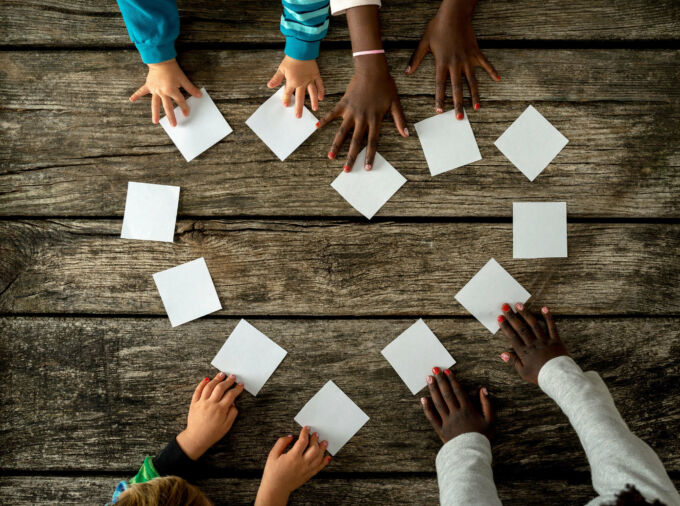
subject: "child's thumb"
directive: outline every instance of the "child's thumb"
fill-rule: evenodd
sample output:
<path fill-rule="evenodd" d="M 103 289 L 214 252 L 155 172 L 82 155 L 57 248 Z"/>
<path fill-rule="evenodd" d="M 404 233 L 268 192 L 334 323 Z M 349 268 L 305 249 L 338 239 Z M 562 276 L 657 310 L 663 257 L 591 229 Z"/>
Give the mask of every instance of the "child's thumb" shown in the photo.
<path fill-rule="evenodd" d="M 266 85 L 270 88 L 274 88 L 280 85 L 285 77 L 283 72 L 279 69 L 269 81 Z"/>

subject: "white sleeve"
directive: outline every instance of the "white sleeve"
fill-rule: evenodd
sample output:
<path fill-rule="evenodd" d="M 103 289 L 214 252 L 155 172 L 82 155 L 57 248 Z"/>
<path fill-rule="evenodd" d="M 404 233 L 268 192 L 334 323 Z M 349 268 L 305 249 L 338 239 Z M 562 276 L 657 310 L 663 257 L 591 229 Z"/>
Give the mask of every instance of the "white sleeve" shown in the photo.
<path fill-rule="evenodd" d="M 629 484 L 634 486 L 650 503 L 657 499 L 669 506 L 680 506 L 680 497 L 656 453 L 646 444 L 632 433 L 620 415 L 606 386 L 598 374 L 592 371 L 584 372 L 570 357 L 562 356 L 548 361 L 539 371 L 538 382 L 541 389 L 555 401 L 566 415 L 574 428 L 586 453 L 591 469 L 593 486 L 599 497 L 588 503 L 594 505 L 615 502 L 615 496 Z"/>
<path fill-rule="evenodd" d="M 441 506 L 500 506 L 501 502 L 497 494 L 491 466 L 492 457 L 490 443 L 486 436 L 476 432 L 462 434 L 447 442 L 438 453 L 436 459 L 436 466 L 440 497 Z"/>
<path fill-rule="evenodd" d="M 355 7 L 367 5 L 375 5 L 379 7 L 381 6 L 381 0 L 330 0 L 331 15 L 339 15 L 344 13 L 348 9 Z"/>

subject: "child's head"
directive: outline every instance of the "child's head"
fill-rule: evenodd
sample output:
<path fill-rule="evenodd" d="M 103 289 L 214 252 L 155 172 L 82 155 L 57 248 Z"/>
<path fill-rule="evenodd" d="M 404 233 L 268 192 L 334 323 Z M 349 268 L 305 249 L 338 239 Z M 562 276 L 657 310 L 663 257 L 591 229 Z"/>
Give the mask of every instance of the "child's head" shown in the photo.
<path fill-rule="evenodd" d="M 119 496 L 115 506 L 168 506 L 172 505 L 199 506 L 212 506 L 212 504 L 204 494 L 195 486 L 190 484 L 185 480 L 176 476 L 171 476 L 167 477 L 158 477 L 147 482 L 134 484 Z"/>

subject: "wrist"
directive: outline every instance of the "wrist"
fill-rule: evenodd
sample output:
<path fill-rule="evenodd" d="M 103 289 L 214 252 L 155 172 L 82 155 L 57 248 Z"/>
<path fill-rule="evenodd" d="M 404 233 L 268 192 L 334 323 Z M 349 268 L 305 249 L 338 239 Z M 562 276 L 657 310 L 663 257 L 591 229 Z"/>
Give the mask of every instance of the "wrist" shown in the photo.
<path fill-rule="evenodd" d="M 389 73 L 386 57 L 384 53 L 377 53 L 379 54 L 362 55 L 353 58 L 354 62 L 355 72 L 358 72 L 368 74 L 380 74 Z"/>
<path fill-rule="evenodd" d="M 172 58 L 172 59 L 156 63 L 149 63 L 146 65 L 150 68 L 159 68 L 171 66 L 176 65 L 176 58 Z"/>
<path fill-rule="evenodd" d="M 285 506 L 288 501 L 290 493 L 281 487 L 278 488 L 270 486 L 263 480 L 258 490 L 255 502 L 255 506 Z"/>
<path fill-rule="evenodd" d="M 192 460 L 198 460 L 207 450 L 204 444 L 202 444 L 189 432 L 185 429 L 177 435 L 176 439 L 177 443 L 185 454 Z"/>

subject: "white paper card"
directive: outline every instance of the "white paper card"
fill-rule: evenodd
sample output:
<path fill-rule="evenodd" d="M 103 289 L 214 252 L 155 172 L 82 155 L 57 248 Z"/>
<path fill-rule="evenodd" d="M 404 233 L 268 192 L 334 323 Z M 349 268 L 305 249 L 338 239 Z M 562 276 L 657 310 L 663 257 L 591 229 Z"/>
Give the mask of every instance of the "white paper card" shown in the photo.
<path fill-rule="evenodd" d="M 190 115 L 185 118 L 178 105 L 174 110 L 177 126 L 171 127 L 167 115 L 160 120 L 160 124 L 188 163 L 232 132 L 231 128 L 204 88 L 201 88 L 202 98 L 189 97 L 186 102 L 190 109 Z"/>
<path fill-rule="evenodd" d="M 171 323 L 172 327 L 174 327 L 216 311 L 222 308 L 204 258 L 200 258 L 152 275 Z"/>
<path fill-rule="evenodd" d="M 497 332 L 499 328 L 497 317 L 502 313 L 501 308 L 502 304 L 508 302 L 512 308 L 516 302 L 524 303 L 530 298 L 530 294 L 493 258 L 455 295 L 455 299 L 493 334 Z"/>
<path fill-rule="evenodd" d="M 332 381 L 328 381 L 304 406 L 295 417 L 295 422 L 302 426 L 309 426 L 311 433 L 318 432 L 321 440 L 327 440 L 329 444 L 327 450 L 331 455 L 335 455 L 359 430 L 370 418 Z"/>
<path fill-rule="evenodd" d="M 532 106 L 530 105 L 495 142 L 496 147 L 531 181 L 536 178 L 568 143 L 568 139 L 563 135 L 544 117 Z"/>
<path fill-rule="evenodd" d="M 382 350 L 381 352 L 410 390 L 412 394 L 416 394 L 427 385 L 426 377 L 431 374 L 432 368 L 436 366 L 446 370 L 457 362 L 454 359 L 423 320 L 419 319 Z"/>
<path fill-rule="evenodd" d="M 237 382 L 243 382 L 245 390 L 256 396 L 287 354 L 285 350 L 245 320 L 241 319 L 210 364 L 226 374 L 235 374 Z"/>
<path fill-rule="evenodd" d="M 259 107 L 245 122 L 253 131 L 270 149 L 282 162 L 299 147 L 310 135 L 316 131 L 316 118 L 304 105 L 301 119 L 295 117 L 295 98 L 293 94 L 289 107 L 285 107 L 282 102 L 283 86 Z"/>
<path fill-rule="evenodd" d="M 475 137 L 466 113 L 463 120 L 457 120 L 453 109 L 445 113 L 436 115 L 415 124 L 415 128 L 417 133 L 430 171 L 432 176 L 437 175 L 482 159 Z"/>
<path fill-rule="evenodd" d="M 121 238 L 157 241 L 173 242 L 175 225 L 179 199 L 180 187 L 132 182 L 128 182 L 128 186 L 124 216 L 121 233 Z"/>
<path fill-rule="evenodd" d="M 341 172 L 331 185 L 342 197 L 366 218 L 371 219 L 377 212 L 396 192 L 407 181 L 402 175 L 378 153 L 376 153 L 372 169 L 368 171 L 364 169 L 366 147 L 358 155 L 351 172 Z"/>
<path fill-rule="evenodd" d="M 567 219 L 566 202 L 513 202 L 513 258 L 542 258 L 567 257 Z"/>

